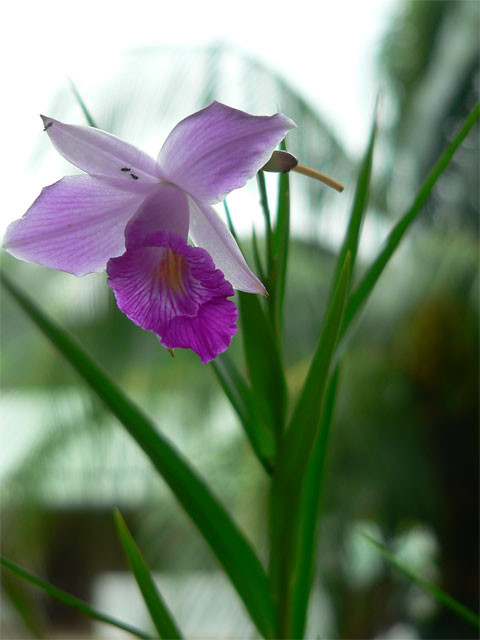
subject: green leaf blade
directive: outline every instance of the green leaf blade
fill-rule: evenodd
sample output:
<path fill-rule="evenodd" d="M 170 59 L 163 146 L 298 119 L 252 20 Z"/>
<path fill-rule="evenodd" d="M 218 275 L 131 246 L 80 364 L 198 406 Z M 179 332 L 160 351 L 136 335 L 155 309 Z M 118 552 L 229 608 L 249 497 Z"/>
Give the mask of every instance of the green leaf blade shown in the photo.
<path fill-rule="evenodd" d="M 321 499 L 325 476 L 328 446 L 333 419 L 339 376 L 339 369 L 338 364 L 330 378 L 323 407 L 319 435 L 315 444 L 306 472 L 301 495 L 299 499 L 300 503 L 299 512 L 299 537 L 302 542 L 293 572 L 292 593 L 292 637 L 302 638 L 304 634 L 308 602 L 310 593 L 315 565 L 315 552 Z"/>
<path fill-rule="evenodd" d="M 335 293 L 328 308 L 320 337 L 307 377 L 296 405 L 282 447 L 283 458 L 279 463 L 283 462 L 284 470 L 281 475 L 298 474 L 304 472 L 314 443 L 318 434 L 319 423 L 330 365 L 334 355 L 339 335 L 348 293 L 350 277 L 350 254 L 347 253 Z"/>
<path fill-rule="evenodd" d="M 386 266 L 395 252 L 407 230 L 417 217 L 438 179 L 450 162 L 453 156 L 479 118 L 480 114 L 480 103 L 477 104 L 463 124 L 454 140 L 450 143 L 427 177 L 419 191 L 412 205 L 403 216 L 392 230 L 379 254 L 351 295 L 345 313 L 342 331 L 343 336 L 354 318 L 365 303 Z"/>
<path fill-rule="evenodd" d="M 229 229 L 233 236 L 239 246 L 239 241 L 233 222 L 229 208 L 226 199 L 223 202 L 225 214 L 226 214 L 227 222 Z"/>
<path fill-rule="evenodd" d="M 182 636 L 166 604 L 158 591 L 146 564 L 139 550 L 118 509 L 115 509 L 114 515 L 117 531 L 126 556 L 138 585 L 153 622 L 161 638 L 166 639 L 181 640 Z"/>
<path fill-rule="evenodd" d="M 351 269 L 350 282 L 352 282 L 363 219 L 367 209 L 372 169 L 374 148 L 375 144 L 377 124 L 376 119 L 376 107 L 375 111 L 367 148 L 361 163 L 351 212 L 342 248 L 338 257 L 330 295 L 333 295 L 335 291 L 347 253 L 350 253 L 351 259 Z"/>
<path fill-rule="evenodd" d="M 255 266 L 257 270 L 258 276 L 262 282 L 266 282 L 267 278 L 265 271 L 262 264 L 255 228 L 252 228 L 252 247 Z"/>
<path fill-rule="evenodd" d="M 158 432 L 150 421 L 143 413 L 118 387 L 114 382 L 63 329 L 59 327 L 2 272 L 1 281 L 20 306 L 73 367 L 93 391 L 98 395 L 147 455 L 216 555 L 240 596 L 260 632 L 266 637 L 273 636 L 273 604 L 270 596 L 267 577 L 263 568 L 248 541 L 199 475 L 167 439 Z"/>
<path fill-rule="evenodd" d="M 287 276 L 288 255 L 290 226 L 290 184 L 289 173 L 283 173 L 279 175 L 278 194 L 278 200 L 276 221 L 273 238 L 273 272 L 272 281 L 274 289 L 273 294 L 273 301 L 275 316 L 275 321 L 280 336 L 283 323 L 283 306 L 284 302 Z"/>
<path fill-rule="evenodd" d="M 26 592 L 26 585 L 20 582 L 14 577 L 12 581 L 4 572 L 2 575 L 2 597 L 5 598 L 16 614 L 28 635 L 39 640 L 46 638 L 45 626 L 43 617 L 31 601 L 30 594 Z"/>
<path fill-rule="evenodd" d="M 278 439 L 282 435 L 284 426 L 287 404 L 287 389 L 279 349 L 271 326 L 257 296 L 239 291 L 239 301 L 244 350 L 251 387 L 252 395 L 255 402 L 257 415 Z"/>
<path fill-rule="evenodd" d="M 102 622 L 123 630 L 139 638 L 146 640 L 152 640 L 152 636 L 147 633 L 114 618 L 97 610 L 81 600 L 58 588 L 52 585 L 31 573 L 4 557 L 0 555 L 0 564 L 13 572 L 18 576 L 46 592 L 48 595 L 68 606 L 74 608 L 92 619 Z"/>
<path fill-rule="evenodd" d="M 298 538 L 302 541 L 292 567 L 291 592 L 291 625 L 290 632 L 293 637 L 303 637 L 305 629 L 306 616 L 314 566 L 315 545 L 321 493 L 324 476 L 328 443 L 338 379 L 338 366 L 329 380 L 322 412 L 319 435 L 314 445 L 310 460 L 307 467 L 299 498 L 298 523 Z M 376 108 L 368 144 L 361 164 L 348 225 L 342 247 L 337 259 L 328 306 L 332 303 L 345 263 L 346 257 L 350 254 L 350 272 L 349 283 L 351 282 L 358 248 L 362 223 L 367 207 L 371 176 L 376 132 Z"/>
<path fill-rule="evenodd" d="M 348 292 L 350 269 L 350 255 L 347 253 L 340 278 L 336 290 L 326 314 L 318 344 L 305 382 L 280 448 L 278 464 L 272 482 L 270 527 L 271 549 L 270 576 L 279 623 L 276 634 L 280 637 L 292 637 L 294 618 L 293 606 L 295 585 L 294 574 L 301 558 L 301 548 L 303 543 L 301 539 L 302 527 L 299 497 L 302 493 L 310 459 L 320 432 L 322 411 L 324 406 L 329 371 L 338 339 Z"/>
<path fill-rule="evenodd" d="M 419 576 L 396 558 L 387 548 L 366 533 L 362 533 L 362 536 L 373 546 L 377 549 L 388 563 L 420 587 L 431 594 L 435 599 L 452 610 L 459 616 L 470 623 L 475 627 L 480 628 L 480 617 L 441 589 Z"/>
<path fill-rule="evenodd" d="M 266 187 L 264 172 L 261 169 L 257 174 L 257 180 L 260 196 L 260 200 L 265 222 L 266 259 L 267 267 L 267 280 L 266 284 L 268 290 L 271 286 L 273 258 L 273 236 L 270 211 Z"/>
<path fill-rule="evenodd" d="M 98 128 L 96 123 L 81 96 L 74 82 L 70 78 L 70 84 L 75 97 L 82 111 L 89 126 L 96 128 Z"/>
<path fill-rule="evenodd" d="M 210 363 L 218 380 L 231 404 L 238 416 L 254 452 L 268 474 L 272 473 L 275 463 L 275 455 L 276 445 L 273 433 L 256 415 L 255 404 L 251 391 L 246 382 L 229 356 L 225 352 Z"/>

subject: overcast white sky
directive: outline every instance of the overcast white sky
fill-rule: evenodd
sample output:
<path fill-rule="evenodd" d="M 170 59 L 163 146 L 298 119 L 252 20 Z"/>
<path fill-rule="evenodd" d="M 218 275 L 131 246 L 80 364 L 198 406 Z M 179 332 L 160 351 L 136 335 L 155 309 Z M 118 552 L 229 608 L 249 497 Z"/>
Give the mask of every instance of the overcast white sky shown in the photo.
<path fill-rule="evenodd" d="M 83 90 L 93 83 L 99 85 L 114 67 L 120 52 L 135 46 L 151 44 L 197 44 L 220 40 L 232 44 L 254 55 L 280 73 L 313 104 L 332 125 L 349 150 L 359 153 L 365 142 L 375 96 L 378 88 L 374 70 L 374 61 L 382 35 L 399 5 L 399 0 L 274 1 L 248 0 L 233 2 L 215 0 L 166 2 L 150 0 L 83 0 L 77 3 L 55 0 L 45 3 L 19 0 L 5 4 L 2 10 L 1 60 L 4 91 L 1 102 L 3 127 L 2 138 L 9 164 L 2 163 L 3 180 L 6 186 L 2 191 L 0 235 L 10 221 L 22 215 L 41 189 L 45 172 L 36 168 L 34 173 L 28 166 L 33 146 L 41 130 L 38 114 L 49 110 L 54 92 L 70 75 Z"/>

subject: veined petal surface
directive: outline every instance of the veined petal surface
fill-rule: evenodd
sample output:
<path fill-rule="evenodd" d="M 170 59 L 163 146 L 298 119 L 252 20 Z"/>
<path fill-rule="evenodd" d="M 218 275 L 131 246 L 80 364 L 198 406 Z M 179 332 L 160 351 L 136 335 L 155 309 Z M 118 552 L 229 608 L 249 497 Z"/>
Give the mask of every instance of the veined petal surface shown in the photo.
<path fill-rule="evenodd" d="M 107 132 L 91 127 L 65 124 L 52 118 L 41 116 L 48 136 L 59 153 L 75 166 L 92 175 L 105 176 L 139 184 L 143 182 L 151 183 L 158 182 L 158 168 L 154 159 L 136 147 Z"/>
<path fill-rule="evenodd" d="M 145 195 L 122 189 L 109 182 L 86 175 L 68 176 L 45 188 L 22 218 L 11 223 L 7 229 L 3 245 L 11 254 L 20 259 L 81 276 L 93 272 L 103 271 L 110 257 L 121 255 L 125 250 L 124 230 L 129 220 L 139 208 Z"/>
<path fill-rule="evenodd" d="M 255 276 L 248 266 L 234 238 L 226 225 L 211 206 L 203 205 L 189 197 L 190 211 L 190 234 L 193 241 L 196 245 L 205 249 L 211 255 L 216 267 L 222 271 L 225 277 L 235 289 L 251 293 L 266 294 L 266 289 L 259 279 Z"/>
<path fill-rule="evenodd" d="M 287 132 L 296 126 L 291 120 L 282 114 L 276 114 L 272 116 L 254 116 L 214 101 L 210 106 L 182 120 L 170 133 L 161 150 L 157 159 L 161 177 L 178 185 L 198 201 L 210 204 L 218 203 L 231 191 L 244 185 L 269 159 L 276 146 L 283 139 Z"/>
<path fill-rule="evenodd" d="M 168 348 L 191 348 L 198 354 L 203 362 L 208 362 L 227 349 L 236 330 L 237 310 L 233 302 L 226 299 L 234 294 L 233 288 L 216 267 L 207 252 L 201 248 L 188 246 L 183 238 L 174 233 L 161 231 L 152 233 L 145 238 L 142 244 L 130 244 L 124 255 L 110 260 L 107 266 L 108 283 L 114 291 L 118 306 L 131 320 L 144 329 L 153 331 L 159 336 L 163 345 Z"/>
<path fill-rule="evenodd" d="M 190 348 L 200 356 L 202 363 L 207 363 L 228 349 L 232 338 L 235 334 L 237 329 L 236 324 L 238 313 L 236 306 L 232 301 L 216 295 L 200 306 L 197 314 L 193 317 L 183 316 L 176 317 L 168 326 L 161 340 L 162 345 L 168 348 Z"/>
<path fill-rule="evenodd" d="M 125 235 L 127 248 L 134 245 L 142 244 L 145 238 L 154 231 L 167 231 L 175 233 L 186 241 L 188 236 L 189 222 L 189 205 L 187 196 L 183 190 L 170 183 L 162 182 L 155 186 L 145 199 L 135 215 L 128 224 Z"/>

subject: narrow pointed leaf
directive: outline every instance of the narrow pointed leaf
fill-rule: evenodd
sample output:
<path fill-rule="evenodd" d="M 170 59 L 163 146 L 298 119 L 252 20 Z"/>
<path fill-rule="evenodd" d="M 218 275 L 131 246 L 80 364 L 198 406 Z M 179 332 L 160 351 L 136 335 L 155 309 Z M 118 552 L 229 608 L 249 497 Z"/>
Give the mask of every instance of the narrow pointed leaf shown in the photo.
<path fill-rule="evenodd" d="M 64 604 L 77 610 L 91 618 L 118 628 L 123 630 L 139 638 L 147 640 L 152 640 L 152 636 L 134 627 L 116 619 L 95 609 L 83 601 L 56 587 L 43 580 L 2 556 L 0 556 L 0 564 L 12 571 L 19 576 L 34 585 L 40 588 L 50 596 L 58 600 Z"/>
<path fill-rule="evenodd" d="M 338 366 L 330 380 L 322 413 L 320 433 L 311 456 L 302 490 L 299 518 L 300 536 L 303 542 L 297 561 L 297 567 L 293 572 L 295 577 L 292 586 L 292 636 L 303 637 L 312 578 L 319 506 L 330 429 L 338 379 Z M 353 279 L 353 274 L 360 236 L 362 222 L 367 209 L 376 134 L 376 106 L 367 148 L 361 164 L 348 225 L 342 247 L 337 259 L 336 267 L 332 281 L 330 298 L 334 295 L 340 278 L 347 254 L 351 256 L 349 284 Z"/>
<path fill-rule="evenodd" d="M 289 181 L 289 173 L 283 173 L 279 175 L 278 197 L 277 212 L 273 238 L 273 259 L 271 291 L 272 303 L 274 307 L 275 322 L 278 327 L 278 333 L 281 334 L 283 315 L 283 305 L 286 285 L 288 254 L 290 226 L 290 204 Z"/>
<path fill-rule="evenodd" d="M 286 280 L 288 249 L 290 226 L 289 173 L 280 174 L 279 179 L 278 201 L 275 222 L 273 226 L 268 201 L 264 173 L 260 171 L 257 177 L 261 203 L 265 220 L 267 267 L 265 277 L 265 281 L 269 295 L 267 303 L 267 311 L 276 341 L 280 345 L 281 341 L 282 319 L 282 313 Z M 282 150 L 286 150 L 285 140 L 280 145 Z"/>
<path fill-rule="evenodd" d="M 243 601 L 259 631 L 267 637 L 272 635 L 273 623 L 273 612 L 266 574 L 251 546 L 199 475 L 167 439 L 159 433 L 151 422 L 143 413 L 120 389 L 114 382 L 63 329 L 57 325 L 3 273 L 0 280 L 17 302 L 85 381 L 98 395 L 149 457 L 154 466 L 167 483 L 179 502 L 198 528 L 219 560 Z"/>
<path fill-rule="evenodd" d="M 343 268 L 335 293 L 326 314 L 319 341 L 305 382 L 288 427 L 281 444 L 278 461 L 272 484 L 270 528 L 271 540 L 270 576 L 277 612 L 278 623 L 277 636 L 288 638 L 292 637 L 294 618 L 293 608 L 295 573 L 302 553 L 300 496 L 303 490 L 308 465 L 320 433 L 322 413 L 325 399 L 328 376 L 339 334 L 348 291 L 350 268 L 350 254 L 347 254 Z"/>
<path fill-rule="evenodd" d="M 462 126 L 456 137 L 448 146 L 427 177 L 419 191 L 412 205 L 392 230 L 383 248 L 358 285 L 351 295 L 346 310 L 342 330 L 342 336 L 352 321 L 366 301 L 387 264 L 399 245 L 405 233 L 416 218 L 427 200 L 436 182 L 450 162 L 454 154 L 472 128 L 478 120 L 480 115 L 480 102 L 475 107 Z"/>
<path fill-rule="evenodd" d="M 44 630 L 44 622 L 43 617 L 40 612 L 31 600 L 31 594 L 26 593 L 26 584 L 18 580 L 14 577 L 11 579 L 2 574 L 2 595 L 8 602 L 17 615 L 19 619 L 24 626 L 28 636 L 40 639 L 46 638 L 46 634 Z"/>
<path fill-rule="evenodd" d="M 261 260 L 256 233 L 254 227 L 252 230 L 252 245 L 254 260 L 258 275 L 262 282 L 266 282 L 266 275 Z"/>
<path fill-rule="evenodd" d="M 266 188 L 265 177 L 263 171 L 259 171 L 257 174 L 257 180 L 260 196 L 260 202 L 264 216 L 265 222 L 266 259 L 267 263 L 267 273 L 268 275 L 266 285 L 268 290 L 271 285 L 271 273 L 273 261 L 273 237 L 270 211 L 268 202 L 268 198 Z"/>
<path fill-rule="evenodd" d="M 480 628 L 480 617 L 475 613 L 460 603 L 440 588 L 424 579 L 419 576 L 401 562 L 387 549 L 381 544 L 367 534 L 362 533 L 362 536 L 379 551 L 388 563 L 420 587 L 431 594 L 436 600 L 449 608 L 462 618 L 478 628 Z"/>
<path fill-rule="evenodd" d="M 279 438 L 284 428 L 287 400 L 287 393 L 285 379 L 279 351 L 271 326 L 266 316 L 258 297 L 247 293 L 239 292 L 239 301 L 244 349 L 252 392 L 257 412 L 262 422 Z"/>
<path fill-rule="evenodd" d="M 332 296 L 334 292 L 347 254 L 350 251 L 351 261 L 351 267 L 350 284 L 353 280 L 353 276 L 359 241 L 362 222 L 367 209 L 373 160 L 373 156 L 376 134 L 376 107 L 375 112 L 367 148 L 361 164 L 353 203 L 348 225 L 341 251 L 338 257 L 335 273 L 332 283 Z"/>
<path fill-rule="evenodd" d="M 238 244 L 239 244 L 239 240 L 234 226 L 226 199 L 223 201 L 225 213 L 227 218 L 227 223 L 230 230 L 237 243 Z"/>
<path fill-rule="evenodd" d="M 126 556 L 131 568 L 151 617 L 159 636 L 165 640 L 181 640 L 182 636 L 166 604 L 158 591 L 144 560 L 118 509 L 115 509 L 114 516 L 118 534 Z"/>
<path fill-rule="evenodd" d="M 322 409 L 329 369 L 337 344 L 348 292 L 350 273 L 350 254 L 347 253 L 340 278 L 330 305 L 327 311 L 319 342 L 312 361 L 307 377 L 296 405 L 287 431 L 284 439 L 279 464 L 284 463 L 286 468 L 282 473 L 285 477 L 290 473 L 298 474 L 304 472 L 319 430 L 319 421 Z"/>
<path fill-rule="evenodd" d="M 271 475 L 275 462 L 275 439 L 272 430 L 266 427 L 256 414 L 255 405 L 251 390 L 228 354 L 224 353 L 210 363 L 222 388 L 237 414 L 254 451 L 267 472 Z"/>
<path fill-rule="evenodd" d="M 81 108 L 87 122 L 90 127 L 98 128 L 96 123 L 89 111 L 78 90 L 74 83 L 70 78 L 70 84 L 75 97 L 79 104 Z"/>
<path fill-rule="evenodd" d="M 307 608 L 315 567 L 315 555 L 321 497 L 324 482 L 328 447 L 334 411 L 339 375 L 339 367 L 337 366 L 330 377 L 322 412 L 319 435 L 314 446 L 307 468 L 300 498 L 299 517 L 299 538 L 302 542 L 295 566 L 292 571 L 292 638 L 302 638 L 304 634 Z"/>
<path fill-rule="evenodd" d="M 275 432 L 279 433 L 283 427 L 284 414 L 286 402 L 286 387 L 279 352 L 272 331 L 272 327 L 268 322 L 260 302 L 256 296 L 239 292 L 240 312 L 243 329 L 244 350 L 250 375 L 251 387 L 247 384 L 226 353 L 212 363 L 216 376 L 239 417 L 255 453 L 268 473 L 272 472 L 276 455 Z M 261 263 L 255 232 L 253 229 L 252 243 L 256 265 L 261 280 L 265 282 L 267 278 Z M 230 230 L 236 235 L 226 200 L 224 205 Z M 271 364 L 266 366 L 262 350 L 265 346 L 267 357 L 271 359 Z M 276 401 L 272 404 L 268 404 L 271 397 Z M 277 407 L 278 397 L 282 403 Z"/>

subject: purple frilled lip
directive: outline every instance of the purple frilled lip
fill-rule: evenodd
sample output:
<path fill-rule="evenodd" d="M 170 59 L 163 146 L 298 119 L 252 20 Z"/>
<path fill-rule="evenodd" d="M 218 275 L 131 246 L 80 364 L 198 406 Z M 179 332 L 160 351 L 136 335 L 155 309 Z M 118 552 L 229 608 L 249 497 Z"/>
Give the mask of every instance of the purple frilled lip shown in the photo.
<path fill-rule="evenodd" d="M 257 117 L 215 102 L 178 123 L 168 136 L 156 160 L 119 138 L 95 128 L 69 125 L 42 116 L 47 133 L 58 152 L 88 175 L 67 176 L 44 190 L 22 218 L 13 222 L 6 231 L 4 246 L 15 257 L 80 276 L 106 269 L 120 309 L 133 321 L 145 329 L 154 331 L 166 348 L 192 348 L 206 363 L 225 350 L 236 330 L 236 307 L 228 298 L 233 295 L 233 288 L 252 293 L 265 293 L 264 287 L 247 265 L 231 233 L 212 207 L 234 189 L 241 187 L 266 164 L 278 144 L 295 124 L 283 114 Z M 186 244 L 189 234 L 195 248 Z"/>

